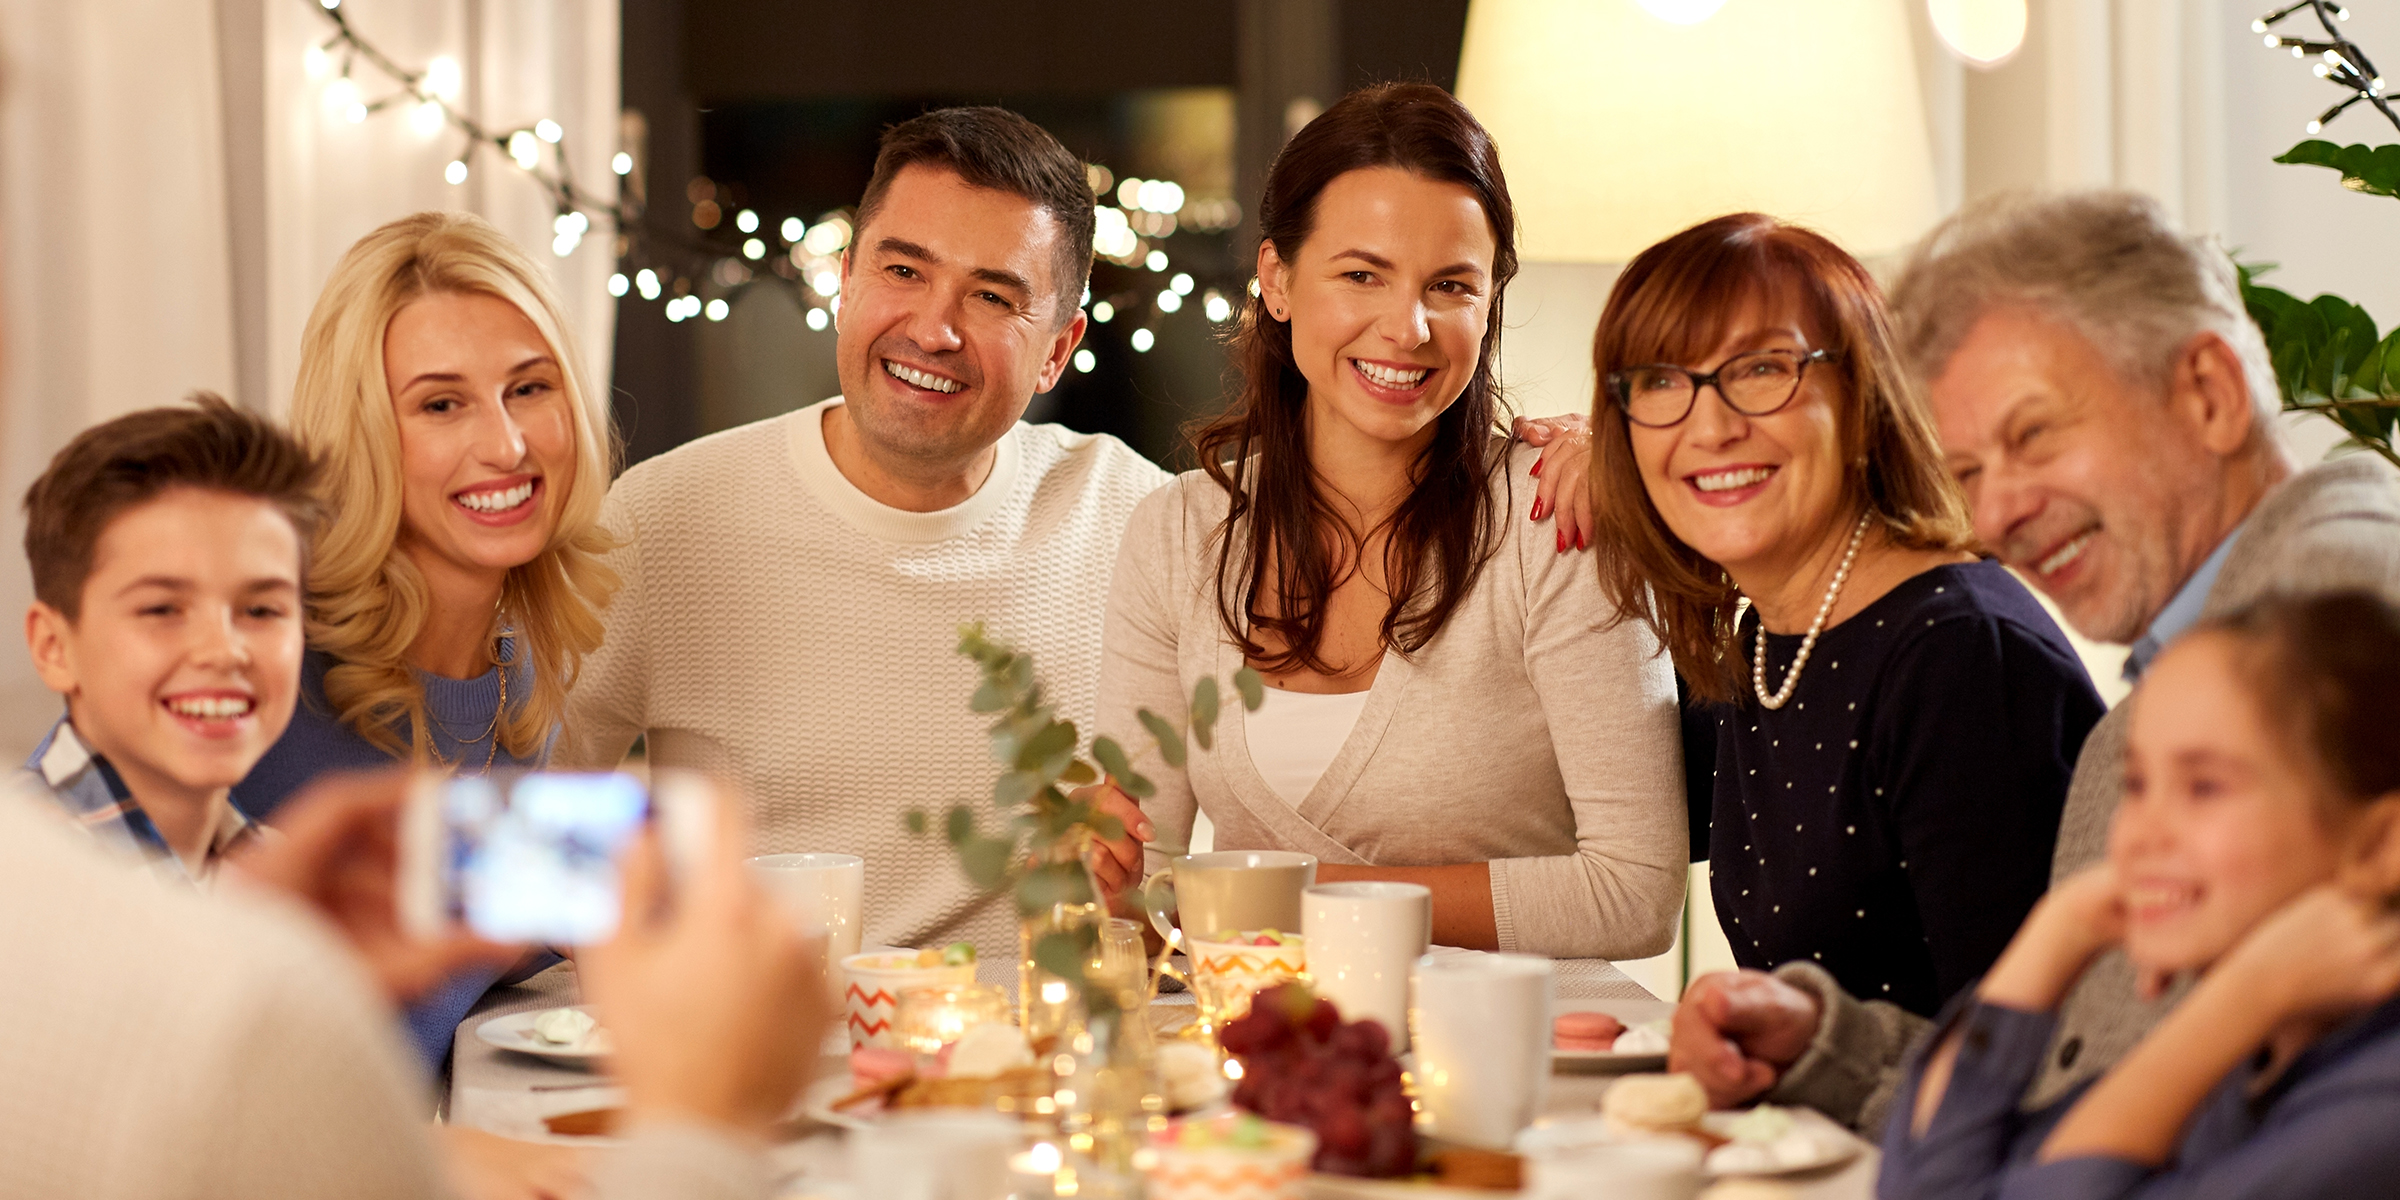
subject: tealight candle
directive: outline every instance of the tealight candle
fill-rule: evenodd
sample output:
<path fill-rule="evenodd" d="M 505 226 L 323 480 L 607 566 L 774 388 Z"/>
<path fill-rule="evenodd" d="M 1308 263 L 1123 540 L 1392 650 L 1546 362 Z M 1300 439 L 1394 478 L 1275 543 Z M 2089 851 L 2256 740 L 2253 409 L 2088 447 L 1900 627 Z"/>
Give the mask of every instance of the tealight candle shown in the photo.
<path fill-rule="evenodd" d="M 1003 988 L 984 984 L 965 984 L 940 987 L 911 989 L 901 994 L 894 1022 L 896 1035 L 905 1048 L 921 1054 L 938 1054 L 978 1025 L 1009 1022 L 1011 1006 Z"/>

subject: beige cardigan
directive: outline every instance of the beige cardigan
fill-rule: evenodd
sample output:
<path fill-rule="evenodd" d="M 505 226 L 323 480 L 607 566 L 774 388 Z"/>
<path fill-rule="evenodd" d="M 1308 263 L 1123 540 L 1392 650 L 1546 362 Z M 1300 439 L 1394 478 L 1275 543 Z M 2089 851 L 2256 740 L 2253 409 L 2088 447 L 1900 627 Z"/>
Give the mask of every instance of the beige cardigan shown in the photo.
<path fill-rule="evenodd" d="M 1588 554 L 1556 554 L 1549 527 L 1526 522 L 1536 450 L 1515 446 L 1499 500 L 1500 546 L 1440 633 L 1412 657 L 1387 650 L 1356 728 L 1297 809 L 1273 792 L 1251 764 L 1242 712 L 1229 692 L 1212 751 L 1193 745 L 1187 768 L 1144 767 L 1159 790 L 1144 806 L 1165 845 L 1186 843 L 1198 807 L 1215 822 L 1218 849 L 1297 849 L 1330 864 L 1431 865 L 1488 860 L 1501 949 L 1566 957 L 1635 958 L 1668 949 L 1684 893 L 1688 843 L 1673 674 L 1654 637 L 1638 621 L 1603 630 L 1608 610 Z M 1222 490 L 1196 470 L 1180 476 L 1137 507 L 1117 557 L 1105 627 L 1097 728 L 1135 751 L 1149 744 L 1136 715 L 1143 708 L 1178 718 L 1197 679 L 1211 674 L 1228 686 L 1242 656 L 1223 632 L 1213 594 L 1215 533 L 1228 508 Z"/>

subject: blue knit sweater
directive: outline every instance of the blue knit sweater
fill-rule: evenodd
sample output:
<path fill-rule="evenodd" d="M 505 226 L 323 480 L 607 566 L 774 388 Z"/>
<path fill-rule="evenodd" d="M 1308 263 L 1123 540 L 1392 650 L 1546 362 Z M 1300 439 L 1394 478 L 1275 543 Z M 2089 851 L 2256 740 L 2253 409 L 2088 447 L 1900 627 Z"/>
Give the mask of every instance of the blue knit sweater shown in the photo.
<path fill-rule="evenodd" d="M 333 771 L 374 769 L 391 765 L 396 758 L 338 719 L 326 698 L 324 677 L 337 660 L 313 649 L 304 656 L 298 701 L 289 727 L 233 791 L 232 800 L 248 816 L 271 824 L 274 811 L 319 775 Z M 491 738 L 501 695 L 500 671 L 509 670 L 507 691 L 514 709 L 531 690 L 530 668 L 519 661 L 516 639 L 504 638 L 500 656 L 504 664 L 472 679 L 458 680 L 421 673 L 432 752 L 465 774 L 482 773 L 489 755 L 491 769 L 539 766 L 549 747 L 532 760 L 516 758 L 503 747 L 494 753 Z M 478 999 L 506 974 L 498 968 L 475 968 L 453 977 L 415 1000 L 405 1011 L 409 1037 L 430 1069 L 438 1074 L 447 1062 L 454 1032 Z M 559 961 L 545 952 L 515 974 L 521 976 Z M 405 722 L 396 731 L 404 745 L 410 738 Z"/>

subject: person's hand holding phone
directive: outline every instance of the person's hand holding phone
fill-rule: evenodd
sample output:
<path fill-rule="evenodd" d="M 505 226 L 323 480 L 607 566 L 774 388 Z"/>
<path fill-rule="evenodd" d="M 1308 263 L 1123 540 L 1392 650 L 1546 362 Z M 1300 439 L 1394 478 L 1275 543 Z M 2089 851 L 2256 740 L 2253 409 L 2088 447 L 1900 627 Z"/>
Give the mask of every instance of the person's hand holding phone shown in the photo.
<path fill-rule="evenodd" d="M 469 966 L 505 964 L 515 960 L 525 948 L 488 941 L 457 928 L 427 939 L 405 931 L 395 906 L 399 868 L 400 819 L 410 794 L 411 773 L 403 767 L 373 772 L 330 774 L 313 783 L 276 813 L 275 836 L 254 841 L 230 861 L 235 877 L 306 903 L 338 930 L 394 999 L 405 1002 Z"/>
<path fill-rule="evenodd" d="M 623 915 L 615 938 L 584 950 L 577 962 L 588 995 L 617 1042 L 614 1065 L 636 1119 L 683 1119 L 758 1134 L 786 1114 L 816 1063 L 829 1014 L 824 941 L 807 938 L 755 883 L 744 863 L 747 830 L 737 807 L 710 788 L 714 820 L 706 851 L 672 881 L 658 832 L 646 831 L 632 843 L 623 861 Z"/>

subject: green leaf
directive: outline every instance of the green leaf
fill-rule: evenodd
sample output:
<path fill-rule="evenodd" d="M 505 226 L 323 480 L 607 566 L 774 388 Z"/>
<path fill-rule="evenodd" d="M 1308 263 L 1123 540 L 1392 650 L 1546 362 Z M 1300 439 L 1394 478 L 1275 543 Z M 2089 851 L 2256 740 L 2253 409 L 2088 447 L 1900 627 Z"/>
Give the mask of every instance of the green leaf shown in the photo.
<path fill-rule="evenodd" d="M 1190 727 L 1192 736 L 1203 750 L 1212 749 L 1213 728 L 1220 711 L 1219 684 L 1214 676 L 1204 676 L 1195 684 L 1190 707 Z"/>
<path fill-rule="evenodd" d="M 980 684 L 972 695 L 970 703 L 971 711 L 979 713 L 999 712 L 1009 706 L 1011 698 L 1007 690 L 993 681 L 987 680 Z"/>
<path fill-rule="evenodd" d="M 1118 787 L 1128 795 L 1138 800 L 1152 798 L 1156 793 L 1156 785 L 1146 777 L 1135 771 L 1119 776 L 1112 773 L 1112 777 Z"/>
<path fill-rule="evenodd" d="M 967 805 L 958 805 L 949 810 L 946 820 L 946 840 L 954 847 L 960 846 L 978 836 L 974 815 Z"/>
<path fill-rule="evenodd" d="M 1003 886 L 1007 881 L 1016 845 L 1012 842 L 999 839 L 978 837 L 959 846 L 957 852 L 962 868 L 970 881 L 977 889 L 988 892 Z"/>
<path fill-rule="evenodd" d="M 2342 146 L 2326 141 L 2313 139 L 2299 144 L 2274 160 L 2279 163 L 2328 167 L 2341 173 L 2343 186 L 2355 191 L 2390 197 L 2400 197 L 2400 144 L 2372 147 L 2362 144 Z"/>
<path fill-rule="evenodd" d="M 1262 676 L 1253 668 L 1246 665 L 1236 671 L 1233 677 L 1235 687 L 1246 711 L 1255 712 L 1262 706 L 1264 697 L 1264 685 Z"/>
<path fill-rule="evenodd" d="M 911 809 L 903 817 L 904 828 L 913 835 L 922 836 L 926 834 L 929 826 L 927 815 L 922 809 Z"/>
<path fill-rule="evenodd" d="M 1084 823 L 1089 825 L 1096 837 L 1108 841 L 1114 841 L 1123 837 L 1125 830 L 1122 820 L 1112 815 L 1101 813 L 1092 815 L 1084 819 Z"/>
<path fill-rule="evenodd" d="M 1071 723 L 1054 721 L 1034 734 L 1021 745 L 1015 761 L 1018 770 L 1037 773 L 1042 776 L 1045 783 L 1058 777 L 1072 759 L 1077 739 L 1077 731 Z"/>
<path fill-rule="evenodd" d="M 1067 982 L 1079 991 L 1085 990 L 1084 967 L 1097 934 L 1090 926 L 1079 926 L 1046 933 L 1036 940 L 1033 955 L 1036 965 Z"/>
<path fill-rule="evenodd" d="M 1059 777 L 1059 782 L 1075 786 L 1087 785 L 1098 781 L 1099 775 L 1090 764 L 1079 759 L 1071 761 Z"/>
<path fill-rule="evenodd" d="M 1036 774 L 1028 771 L 1007 771 L 998 776 L 994 783 L 993 796 L 995 805 L 1002 810 L 1014 809 L 1027 803 L 1046 786 L 1046 781 Z"/>
<path fill-rule="evenodd" d="M 1183 738 L 1168 721 L 1145 708 L 1138 711 L 1138 718 L 1155 742 L 1164 761 L 1171 767 L 1182 767 L 1187 762 L 1187 754 Z"/>
<path fill-rule="evenodd" d="M 1027 872 L 1016 883 L 1016 898 L 1019 912 L 1027 916 L 1048 913 L 1057 905 L 1079 905 L 1091 903 L 1097 898 L 1093 891 L 1089 874 L 1079 861 L 1046 865 Z"/>
<path fill-rule="evenodd" d="M 1103 771 L 1121 782 L 1134 774 L 1127 755 L 1114 739 L 1104 736 L 1095 739 L 1093 746 L 1093 755 Z"/>

